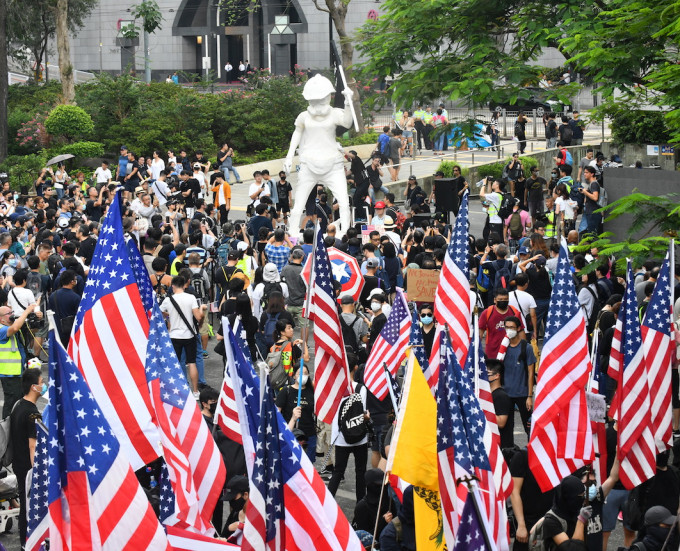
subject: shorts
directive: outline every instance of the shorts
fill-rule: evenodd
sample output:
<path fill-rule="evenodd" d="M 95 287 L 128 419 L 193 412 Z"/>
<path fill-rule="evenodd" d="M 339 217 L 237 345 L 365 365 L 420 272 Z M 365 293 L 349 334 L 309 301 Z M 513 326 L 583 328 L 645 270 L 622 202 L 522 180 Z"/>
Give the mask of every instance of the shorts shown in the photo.
<path fill-rule="evenodd" d="M 387 429 L 389 425 L 382 425 L 374 424 L 373 429 L 373 435 L 371 441 L 371 450 L 375 452 L 379 452 L 383 455 L 384 445 L 384 439 Z"/>
<path fill-rule="evenodd" d="M 134 193 L 135 190 L 138 185 L 139 181 L 132 182 L 129 180 L 125 181 L 124 180 L 123 186 L 125 191 L 127 192 Z"/>
<path fill-rule="evenodd" d="M 404 130 L 403 132 L 403 136 L 406 138 L 409 138 L 413 136 L 413 131 Z"/>
<path fill-rule="evenodd" d="M 603 520 L 603 531 L 610 532 L 615 529 L 619 511 L 623 511 L 623 524 L 625 528 L 630 529 L 624 507 L 629 495 L 629 490 L 612 489 L 608 495 L 603 506 L 602 518 Z"/>
<path fill-rule="evenodd" d="M 199 328 L 199 335 L 202 336 L 209 335 L 209 325 L 207 311 L 205 315 Z"/>
<path fill-rule="evenodd" d="M 680 397 L 679 395 L 680 377 L 678 369 L 672 369 L 672 408 L 676 409 L 680 408 Z"/>
<path fill-rule="evenodd" d="M 292 316 L 295 323 L 295 327 L 307 327 L 309 324 L 309 320 L 302 315 L 303 307 L 301 306 L 290 306 L 286 309 Z"/>
<path fill-rule="evenodd" d="M 277 203 L 276 208 L 277 212 L 290 213 L 290 207 L 289 203 L 285 202 L 281 202 Z"/>
<path fill-rule="evenodd" d="M 397 159 L 391 158 L 390 158 L 392 165 L 393 168 L 398 168 L 400 164 L 400 158 L 395 158 Z"/>
<path fill-rule="evenodd" d="M 186 354 L 186 364 L 196 364 L 196 359 L 197 345 L 195 336 L 190 338 L 188 339 L 171 339 L 175 352 L 178 358 L 182 357 L 183 350 Z"/>
<path fill-rule="evenodd" d="M 534 202 L 534 201 L 529 200 L 528 203 L 528 208 L 529 212 L 532 217 L 536 217 L 536 215 L 544 213 L 543 212 L 543 200 Z"/>

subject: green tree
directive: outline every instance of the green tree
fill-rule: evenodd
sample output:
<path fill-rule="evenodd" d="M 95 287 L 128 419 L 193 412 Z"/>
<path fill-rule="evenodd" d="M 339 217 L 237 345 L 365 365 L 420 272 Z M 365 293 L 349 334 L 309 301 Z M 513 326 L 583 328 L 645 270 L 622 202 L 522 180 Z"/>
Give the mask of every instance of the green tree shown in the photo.
<path fill-rule="evenodd" d="M 70 141 L 82 137 L 86 137 L 90 135 L 95 127 L 89 114 L 83 108 L 73 105 L 59 105 L 51 111 L 45 123 L 45 127 L 50 134 L 56 137 Z"/>
<path fill-rule="evenodd" d="M 161 28 L 161 23 L 163 19 L 159 6 L 155 0 L 144 0 L 140 3 L 132 8 L 132 13 L 134 17 L 142 20 L 145 62 L 145 82 L 151 83 L 151 74 L 149 50 L 149 35 Z"/>

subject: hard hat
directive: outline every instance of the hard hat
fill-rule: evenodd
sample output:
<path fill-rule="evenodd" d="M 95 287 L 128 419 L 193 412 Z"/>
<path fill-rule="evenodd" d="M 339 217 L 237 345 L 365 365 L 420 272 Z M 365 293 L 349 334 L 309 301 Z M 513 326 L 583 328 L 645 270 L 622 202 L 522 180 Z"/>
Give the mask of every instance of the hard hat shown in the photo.
<path fill-rule="evenodd" d="M 332 94 L 335 90 L 334 86 L 329 79 L 319 74 L 317 74 L 307 81 L 303 90 L 303 96 L 305 100 L 320 100 Z"/>

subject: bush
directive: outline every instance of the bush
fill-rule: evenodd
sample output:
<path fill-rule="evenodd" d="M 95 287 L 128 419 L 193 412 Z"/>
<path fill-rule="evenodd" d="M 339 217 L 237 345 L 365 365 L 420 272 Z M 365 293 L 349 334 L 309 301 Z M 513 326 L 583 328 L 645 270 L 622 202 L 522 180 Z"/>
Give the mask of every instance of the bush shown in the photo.
<path fill-rule="evenodd" d="M 376 144 L 378 140 L 378 133 L 370 131 L 372 132 L 366 132 L 366 133 L 340 139 L 339 141 L 343 147 L 347 147 L 351 146 L 369 144 Z"/>
<path fill-rule="evenodd" d="M 73 105 L 57 105 L 50 113 L 45 123 L 45 127 L 51 135 L 71 140 L 88 136 L 94 131 L 94 125 L 92 119 L 88 113 L 80 107 Z"/>
<path fill-rule="evenodd" d="M 507 157 L 504 161 L 497 162 L 495 163 L 482 165 L 477 168 L 477 172 L 480 179 L 489 176 L 493 177 L 495 179 L 501 179 L 502 177 L 504 167 L 510 162 L 511 157 Z M 538 162 L 534 157 L 526 156 L 522 156 L 520 159 L 524 168 L 525 176 L 528 177 L 531 167 L 538 166 Z"/>
<path fill-rule="evenodd" d="M 11 188 L 18 189 L 22 186 L 32 187 L 40 172 L 45 165 L 47 158 L 45 153 L 40 154 L 18 155 L 8 156 L 0 166 L 0 171 L 8 173 Z"/>
<path fill-rule="evenodd" d="M 56 149 L 50 150 L 50 155 L 55 156 L 59 154 L 65 154 L 69 153 L 78 158 L 83 158 L 100 157 L 104 155 L 104 146 L 101 142 L 84 141 L 79 142 L 75 142 L 71 144 L 66 144 Z"/>
<path fill-rule="evenodd" d="M 12 111 L 8 115 L 8 137 L 9 135 L 8 152 L 9 155 L 16 155 L 27 154 L 36 152 L 38 148 L 32 145 L 27 145 L 22 143 L 22 139 L 19 137 L 19 133 L 22 127 L 30 121 L 32 117 L 30 113 L 17 109 Z"/>
<path fill-rule="evenodd" d="M 618 109 L 609 113 L 611 118 L 612 138 L 615 143 L 620 144 L 662 144 L 669 143 L 671 139 L 671 134 L 668 128 L 662 111 L 651 111 L 622 109 Z"/>

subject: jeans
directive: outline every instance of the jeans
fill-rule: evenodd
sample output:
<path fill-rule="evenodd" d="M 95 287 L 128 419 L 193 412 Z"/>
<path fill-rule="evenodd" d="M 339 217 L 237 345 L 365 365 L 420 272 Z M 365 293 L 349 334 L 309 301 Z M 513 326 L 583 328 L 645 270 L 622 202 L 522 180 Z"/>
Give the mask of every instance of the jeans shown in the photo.
<path fill-rule="evenodd" d="M 316 453 L 317 437 L 318 436 L 315 435 L 307 437 L 307 444 L 306 453 L 312 464 L 314 464 L 316 459 Z"/>
<path fill-rule="evenodd" d="M 233 166 L 227 167 L 222 166 L 221 169 L 224 175 L 224 179 L 229 182 L 229 172 L 233 172 L 234 176 L 235 176 L 237 181 L 241 180 L 240 176 L 237 171 Z"/>
<path fill-rule="evenodd" d="M 443 151 L 444 144 L 445 140 L 445 132 L 443 132 L 436 137 L 433 149 L 435 151 Z"/>
<path fill-rule="evenodd" d="M 371 184 L 369 187 L 369 195 L 372 201 L 375 202 L 376 197 L 375 196 L 375 189 Z M 380 191 L 384 194 L 385 194 L 389 193 L 389 189 L 385 186 L 383 184 L 380 188 Z"/>
<path fill-rule="evenodd" d="M 515 407 L 516 405 L 520 415 L 522 423 L 522 427 L 529 437 L 530 431 L 530 424 L 531 412 L 527 408 L 526 403 L 527 397 L 525 396 L 523 397 L 511 397 L 510 399 Z M 514 411 L 510 414 L 514 415 Z"/>
<path fill-rule="evenodd" d="M 61 199 L 63 198 L 65 193 L 63 188 L 56 188 L 55 186 L 54 190 L 55 190 L 57 195 L 57 199 Z"/>
<path fill-rule="evenodd" d="M 207 384 L 204 374 L 204 362 L 202 344 L 200 339 L 200 335 L 196 335 L 196 368 L 197 366 L 199 384 Z M 186 354 L 183 349 L 180 360 L 180 364 L 188 379 L 188 374 L 186 371 Z"/>
<path fill-rule="evenodd" d="M 592 234 L 598 234 L 599 226 L 602 220 L 601 214 L 595 213 L 590 214 L 584 214 L 583 218 L 586 219 L 586 232 Z"/>
<path fill-rule="evenodd" d="M 537 327 L 534 328 L 538 337 L 538 328 L 542 321 L 545 325 L 547 318 L 547 316 L 550 304 L 550 299 L 536 299 L 536 321 Z"/>
<path fill-rule="evenodd" d="M 368 448 L 366 444 L 351 446 L 335 446 L 335 460 L 334 469 L 328 487 L 330 492 L 334 497 L 345 472 L 350 454 L 354 454 L 356 481 L 356 500 L 359 501 L 365 496 L 366 491 L 364 478 L 366 470 L 368 455 Z"/>

